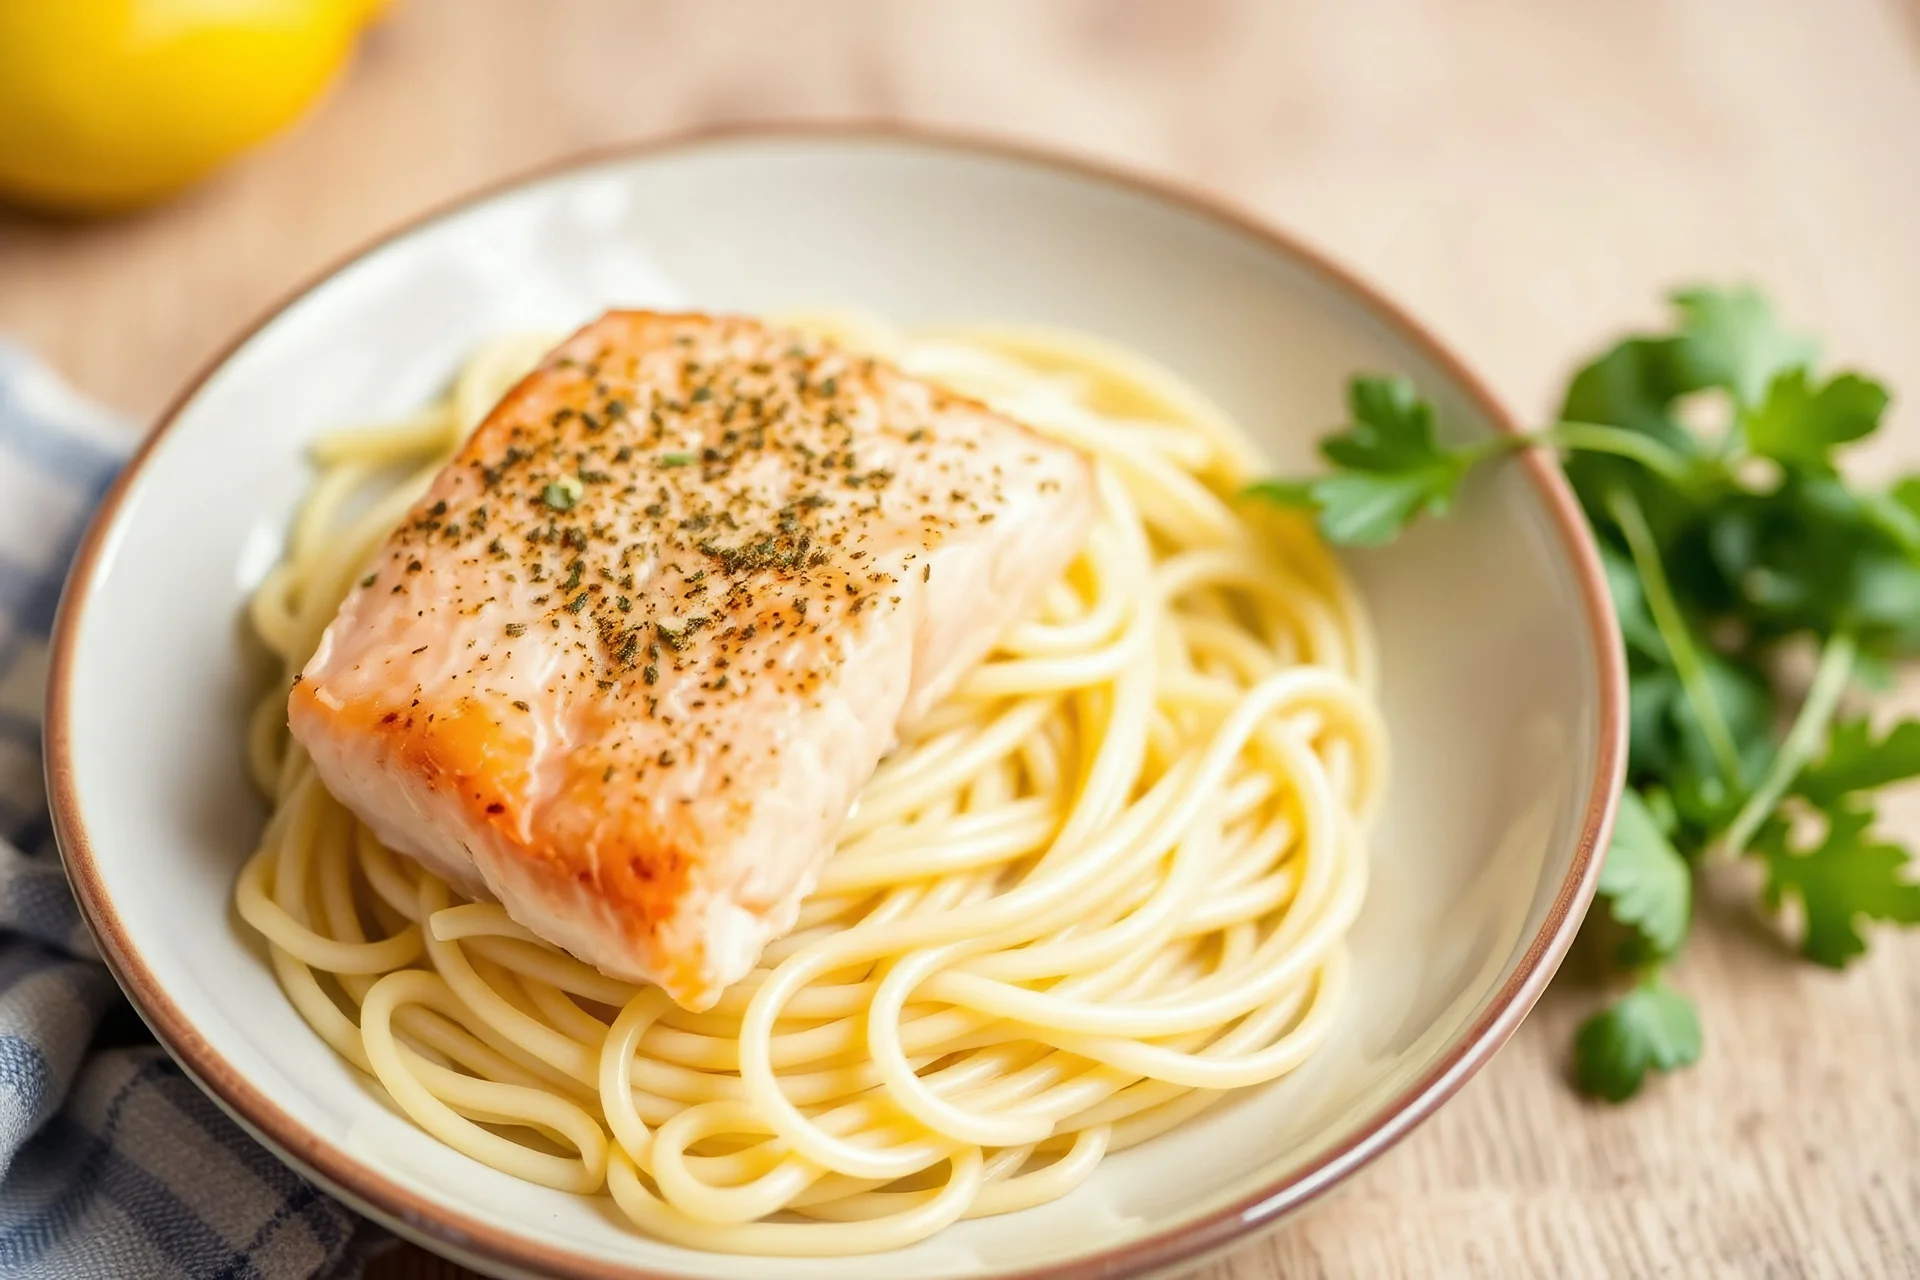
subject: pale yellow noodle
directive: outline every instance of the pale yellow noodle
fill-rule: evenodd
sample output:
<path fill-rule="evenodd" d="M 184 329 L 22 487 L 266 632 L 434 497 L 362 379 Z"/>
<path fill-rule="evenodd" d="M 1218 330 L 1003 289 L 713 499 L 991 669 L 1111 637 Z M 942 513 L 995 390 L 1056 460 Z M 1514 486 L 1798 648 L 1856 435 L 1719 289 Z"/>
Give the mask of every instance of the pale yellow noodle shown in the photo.
<path fill-rule="evenodd" d="M 281 668 L 249 724 L 250 769 L 276 810 L 234 893 L 239 914 L 264 936 L 287 996 L 323 1038 L 439 1140 L 514 1177 L 581 1194 L 606 1194 L 641 1231 L 691 1248 L 814 1257 L 902 1247 L 964 1218 L 1016 1211 L 1070 1194 L 1110 1154 L 1182 1123 L 1228 1093 L 1287 1075 L 1325 1041 L 1346 980 L 1344 941 L 1366 887 L 1365 822 L 1382 786 L 1385 738 L 1373 697 L 1375 651 L 1356 595 L 1305 522 L 1235 500 L 1262 463 L 1244 432 L 1199 392 L 1133 353 L 1082 335 L 990 326 L 905 335 L 864 317 L 826 314 L 788 320 L 981 399 L 1096 457 L 1102 516 L 1077 561 L 946 704 L 907 731 L 865 788 L 797 928 L 711 1010 L 693 1015 L 548 946 L 494 903 L 467 902 L 412 861 L 388 851 L 323 789 L 285 729 L 285 691 L 366 560 L 462 439 L 551 340 L 517 337 L 476 354 L 445 399 L 393 424 L 335 433 L 314 448 L 319 475 L 250 616 Z"/>

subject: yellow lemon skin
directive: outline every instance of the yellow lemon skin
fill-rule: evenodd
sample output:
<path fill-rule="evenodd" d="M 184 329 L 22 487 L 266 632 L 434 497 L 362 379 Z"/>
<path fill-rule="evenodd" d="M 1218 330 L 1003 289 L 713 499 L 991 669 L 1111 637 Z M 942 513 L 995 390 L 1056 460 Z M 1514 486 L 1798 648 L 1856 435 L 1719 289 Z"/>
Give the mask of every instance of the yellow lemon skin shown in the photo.
<path fill-rule="evenodd" d="M 282 128 L 325 88 L 350 53 L 360 26 L 383 6 L 366 0 L 0 0 L 0 200 L 61 213 L 110 213 L 147 204 L 196 180 L 231 156 Z"/>

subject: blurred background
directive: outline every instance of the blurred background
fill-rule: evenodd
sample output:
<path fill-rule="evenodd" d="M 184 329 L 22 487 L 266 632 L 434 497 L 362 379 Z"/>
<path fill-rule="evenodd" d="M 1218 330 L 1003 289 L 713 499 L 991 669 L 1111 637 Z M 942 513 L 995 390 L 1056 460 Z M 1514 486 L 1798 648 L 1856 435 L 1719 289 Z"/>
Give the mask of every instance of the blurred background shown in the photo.
<path fill-rule="evenodd" d="M 242 28 L 132 69 L 112 60 L 157 45 L 151 30 L 50 82 L 33 44 L 90 21 L 111 36 L 127 5 L 96 0 L 0 0 L 0 325 L 0 335 L 30 346 L 91 395 L 145 422 L 241 329 L 291 290 L 397 222 L 469 190 L 581 150 L 731 122 L 876 118 L 991 132 L 1122 163 L 1224 196 L 1324 247 L 1427 322 L 1524 414 L 1544 415 L 1572 360 L 1623 328 L 1659 321 L 1663 291 L 1682 281 L 1751 281 L 1770 293 L 1792 327 L 1821 335 L 1830 356 L 1920 389 L 1920 0 L 1355 0 L 682 0 L 220 0 L 170 6 L 219 13 Z M 1553 994 L 1491 1068 L 1414 1138 L 1309 1217 L 1199 1273 L 1216 1280 L 1306 1275 L 1920 1274 L 1920 935 L 1882 933 L 1870 960 L 1843 977 L 1788 962 L 1733 911 L 1716 921 L 1711 903 L 1679 976 L 1699 994 L 1711 1050 L 1700 1066 L 1619 1110 L 1584 1102 L 1564 1086 L 1565 1047 L 1585 997 Z M 41 155 L 27 125 L 53 100 L 82 116 L 83 155 Z M 1920 460 L 1920 416 L 1907 398 L 1866 456 L 1869 466 Z M 377 1275 L 457 1274 L 410 1254 L 382 1263 Z M 173 112 L 133 105 L 171 77 L 186 87 Z M 1911 803 L 1894 820 L 1920 832 Z"/>

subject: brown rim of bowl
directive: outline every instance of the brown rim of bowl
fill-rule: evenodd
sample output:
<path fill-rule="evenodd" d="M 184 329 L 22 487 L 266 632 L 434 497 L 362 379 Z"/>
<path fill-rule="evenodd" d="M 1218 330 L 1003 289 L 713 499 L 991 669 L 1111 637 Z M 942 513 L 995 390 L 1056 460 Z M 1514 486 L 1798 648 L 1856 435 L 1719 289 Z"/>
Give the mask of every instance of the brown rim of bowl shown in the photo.
<path fill-rule="evenodd" d="M 484 1219 L 444 1208 L 362 1164 L 297 1121 L 220 1057 L 156 981 L 130 940 L 99 879 L 74 780 L 69 703 L 72 660 L 91 579 L 122 500 L 154 449 L 208 379 L 259 330 L 354 261 L 417 229 L 510 190 L 577 169 L 733 141 L 813 139 L 846 144 L 907 143 L 1060 171 L 1151 197 L 1247 235 L 1361 301 L 1377 319 L 1446 372 L 1499 431 L 1517 435 L 1523 428 L 1481 379 L 1426 329 L 1361 278 L 1293 236 L 1201 189 L 1008 138 L 941 127 L 857 121 L 708 126 L 576 154 L 446 202 L 361 247 L 306 281 L 213 357 L 170 405 L 105 497 L 77 552 L 54 629 L 47 707 L 46 770 L 55 834 L 84 916 L 111 970 L 159 1040 L 205 1090 L 283 1155 L 362 1204 L 466 1255 L 568 1280 L 669 1280 L 670 1273 L 647 1272 L 532 1243 Z M 1518 461 L 1548 514 L 1577 579 L 1599 675 L 1600 741 L 1571 870 L 1517 967 L 1466 1033 L 1428 1073 L 1373 1113 L 1359 1129 L 1307 1166 L 1193 1220 L 1060 1264 L 1001 1274 L 998 1280 L 1080 1280 L 1155 1272 L 1217 1251 L 1322 1195 L 1424 1121 L 1501 1047 L 1537 999 L 1565 955 L 1593 893 L 1625 765 L 1625 665 L 1608 590 L 1588 526 L 1560 472 L 1540 451 L 1525 451 Z"/>

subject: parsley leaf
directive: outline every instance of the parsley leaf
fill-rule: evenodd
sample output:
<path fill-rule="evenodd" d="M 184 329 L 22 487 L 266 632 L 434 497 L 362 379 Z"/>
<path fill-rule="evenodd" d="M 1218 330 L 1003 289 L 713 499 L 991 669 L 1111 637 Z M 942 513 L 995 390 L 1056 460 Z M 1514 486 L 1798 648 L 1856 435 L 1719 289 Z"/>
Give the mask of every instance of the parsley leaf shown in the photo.
<path fill-rule="evenodd" d="M 1437 442 L 1432 407 L 1419 397 L 1411 381 L 1401 377 L 1355 377 L 1349 387 L 1350 426 L 1322 441 L 1321 453 L 1338 468 L 1329 475 L 1306 482 L 1264 481 L 1249 487 L 1249 495 L 1280 504 L 1315 507 L 1320 530 L 1329 541 L 1345 545 L 1378 545 L 1390 541 L 1419 514 L 1441 515 L 1449 508 L 1462 479 L 1487 446 L 1450 450 Z"/>
<path fill-rule="evenodd" d="M 1635 931 L 1653 955 L 1665 957 L 1677 951 L 1687 934 L 1692 908 L 1690 867 L 1673 846 L 1645 801 L 1631 788 L 1623 793 L 1612 840 L 1599 878 L 1599 892 L 1609 901 L 1612 918 Z"/>
<path fill-rule="evenodd" d="M 1920 555 L 1920 481 L 1910 477 L 1884 492 L 1865 491 L 1856 494 L 1871 521 L 1909 555 Z"/>
<path fill-rule="evenodd" d="M 1599 548 L 1602 565 L 1623 637 L 1631 656 L 1664 665 L 1668 660 L 1668 651 L 1650 611 L 1643 585 L 1630 559 L 1610 543 L 1602 543 Z"/>
<path fill-rule="evenodd" d="M 1445 461 L 1445 452 L 1436 440 L 1434 412 L 1407 377 L 1361 377 L 1350 380 L 1348 400 L 1351 423 L 1346 429 L 1321 441 L 1321 452 L 1334 464 L 1352 469 L 1382 472 L 1413 470 Z"/>
<path fill-rule="evenodd" d="M 1778 376 L 1812 361 L 1813 344 L 1781 330 L 1766 300 L 1749 288 L 1680 290 L 1669 297 L 1679 321 L 1673 334 L 1626 337 L 1574 374 L 1560 412 L 1563 420 L 1607 424 L 1654 437 L 1676 449 L 1698 453 L 1697 438 L 1673 415 L 1674 406 L 1685 397 L 1717 387 L 1731 394 L 1739 406 L 1759 405 Z"/>
<path fill-rule="evenodd" d="M 1841 374 L 1822 386 L 1813 387 L 1805 369 L 1793 369 L 1779 375 L 1768 390 L 1765 399 L 1741 418 L 1748 447 L 1762 456 L 1823 471 L 1832 471 L 1831 452 L 1835 446 L 1858 440 L 1875 431 L 1890 398 L 1879 384 L 1853 373 Z"/>
<path fill-rule="evenodd" d="M 1743 798 L 1741 789 L 1760 774 L 1773 750 L 1772 732 L 1775 705 L 1764 682 L 1754 671 L 1711 651 L 1701 654 L 1705 684 L 1729 730 L 1736 755 L 1737 775 L 1724 774 L 1699 716 L 1694 711 L 1677 672 L 1670 665 L 1635 673 L 1629 680 L 1629 777 L 1636 785 L 1661 784 L 1683 821 L 1682 841 L 1691 848 L 1704 844 L 1707 834 L 1730 819 Z"/>
<path fill-rule="evenodd" d="M 1904 477 L 1893 486 L 1888 496 L 1892 501 L 1900 506 L 1916 520 L 1920 522 L 1920 475 Z"/>
<path fill-rule="evenodd" d="M 1844 627 L 1858 632 L 1868 647 L 1886 652 L 1908 652 L 1920 647 L 1920 559 L 1886 528 L 1873 507 L 1837 476 L 1795 469 L 1771 492 L 1731 496 L 1711 515 L 1706 535 L 1709 553 L 1726 582 L 1731 604 L 1763 640 L 1805 631 L 1824 634 Z"/>
<path fill-rule="evenodd" d="M 1440 469 L 1424 469 L 1406 472 L 1358 473 L 1337 474 L 1311 483 L 1308 493 L 1318 511 L 1317 522 L 1324 537 L 1337 544 L 1362 546 L 1381 545 L 1394 539 L 1404 526 L 1423 511 L 1441 515 L 1449 504 L 1459 475 Z M 1270 495 L 1271 491 L 1256 489 L 1256 493 Z"/>
<path fill-rule="evenodd" d="M 1679 338 L 1626 338 L 1577 372 L 1569 384 L 1561 414 L 1564 420 L 1603 423 L 1655 437 L 1671 447 L 1694 450 L 1696 441 L 1668 414 L 1668 407 L 1679 397 L 1707 386 L 1686 368 Z"/>
<path fill-rule="evenodd" d="M 1698 387 L 1715 386 L 1729 390 L 1741 405 L 1758 404 L 1780 374 L 1810 364 L 1818 351 L 1812 342 L 1782 330 L 1769 303 L 1751 286 L 1725 289 L 1700 288 L 1677 291 L 1669 299 L 1681 318 L 1681 352 L 1690 380 Z"/>
<path fill-rule="evenodd" d="M 1863 717 L 1835 725 L 1825 756 L 1802 771 L 1793 791 L 1822 809 L 1831 808 L 1845 796 L 1920 776 L 1920 721 L 1906 720 L 1895 725 L 1881 739 L 1873 739 L 1868 721 Z"/>
<path fill-rule="evenodd" d="M 1786 901 L 1798 901 L 1804 917 L 1803 954 L 1817 963 L 1838 969 L 1865 952 L 1866 944 L 1858 929 L 1861 917 L 1901 923 L 1920 923 L 1920 885 L 1902 877 L 1910 861 L 1905 848 L 1874 840 L 1867 834 L 1875 813 L 1866 805 L 1842 805 L 1829 810 L 1828 829 L 1822 841 L 1808 849 L 1794 849 L 1786 822 L 1771 822 L 1754 843 L 1768 870 L 1765 895 L 1768 905 L 1777 909 Z"/>
<path fill-rule="evenodd" d="M 1614 1102 L 1624 1101 L 1639 1090 L 1649 1070 L 1667 1072 L 1696 1062 L 1702 1047 L 1702 1033 L 1694 1007 L 1689 1000 L 1655 975 L 1645 978 L 1606 1009 L 1584 1021 L 1575 1039 L 1575 1074 L 1578 1085 L 1586 1093 Z"/>
<path fill-rule="evenodd" d="M 1637 984 L 1579 1030 L 1576 1073 L 1583 1088 L 1609 1098 L 1631 1095 L 1649 1070 L 1670 1070 L 1697 1057 L 1701 1033 L 1690 1003 L 1662 982 L 1657 967 L 1683 947 L 1690 926 L 1693 866 L 1750 853 L 1765 869 L 1764 902 L 1795 905 L 1806 920 L 1802 948 L 1810 959 L 1838 967 L 1862 951 L 1864 919 L 1920 923 L 1920 887 L 1908 852 L 1872 834 L 1871 791 L 1920 774 L 1920 719 L 1900 724 L 1876 739 L 1864 718 L 1835 723 L 1849 691 L 1885 687 L 1893 661 L 1920 652 L 1920 474 L 1872 491 L 1847 482 L 1836 455 L 1877 430 L 1890 399 L 1884 386 L 1862 374 L 1819 374 L 1812 343 L 1783 329 L 1767 302 L 1751 288 L 1684 290 L 1670 297 L 1675 320 L 1666 332 L 1631 335 L 1604 349 L 1571 377 L 1559 420 L 1530 436 L 1442 446 L 1432 411 L 1403 378 L 1358 378 L 1350 386 L 1351 425 L 1322 443 L 1330 474 L 1254 486 L 1266 499 L 1314 509 L 1321 531 L 1334 543 L 1382 544 L 1421 514 L 1444 514 L 1472 466 L 1525 445 L 1556 450 L 1597 541 L 1626 648 L 1629 685 L 1628 787 L 1598 886 L 1614 925 L 1590 937 L 1626 937 L 1611 964 Z M 1811 810 L 1825 815 L 1826 834 L 1809 844 L 1794 841 L 1795 824 Z M 1787 658 L 1810 641 L 1820 657 L 1810 684 Z"/>
<path fill-rule="evenodd" d="M 1655 439 L 1689 465 L 1695 482 L 1682 486 L 1624 457 L 1578 451 L 1566 462 L 1567 475 L 1597 528 L 1606 529 L 1608 496 L 1619 488 L 1630 492 L 1662 547 L 1683 548 L 1703 509 L 1734 487 L 1734 474 L 1723 455 L 1704 449 L 1698 436 L 1681 421 L 1676 410 L 1698 393 L 1721 390 L 1734 400 L 1734 418 L 1762 401 L 1777 376 L 1812 359 L 1812 344 L 1782 331 L 1765 301 L 1750 288 L 1681 290 L 1670 297 L 1678 322 L 1670 334 L 1627 337 L 1579 370 L 1571 381 L 1560 412 L 1563 422 L 1604 424 Z M 1687 565 L 1674 564 L 1669 572 L 1676 581 L 1688 579 Z M 1738 431 L 1732 431 L 1728 443 L 1737 443 Z"/>

